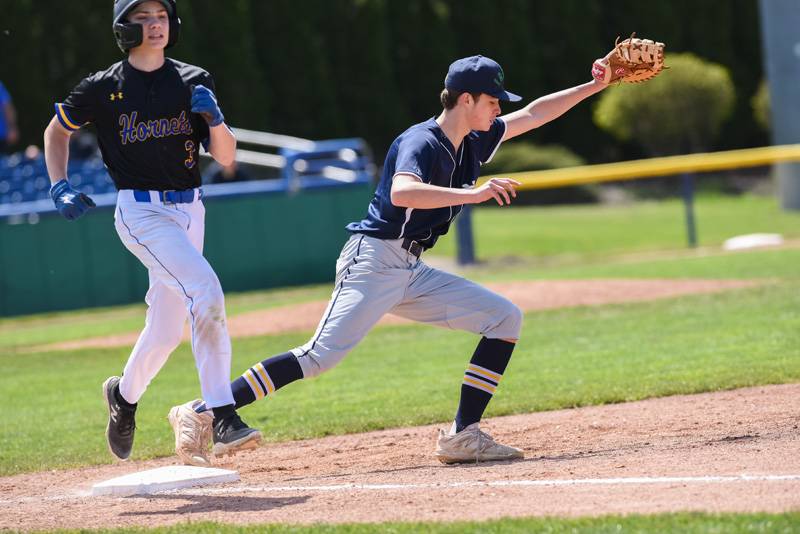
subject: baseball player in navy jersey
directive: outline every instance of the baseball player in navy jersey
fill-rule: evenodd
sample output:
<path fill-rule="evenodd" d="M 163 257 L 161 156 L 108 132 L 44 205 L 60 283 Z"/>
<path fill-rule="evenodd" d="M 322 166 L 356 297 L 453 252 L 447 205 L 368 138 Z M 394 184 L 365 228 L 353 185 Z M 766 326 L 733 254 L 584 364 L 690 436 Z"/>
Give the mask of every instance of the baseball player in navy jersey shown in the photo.
<path fill-rule="evenodd" d="M 191 324 L 192 345 L 203 396 L 213 416 L 213 433 L 209 428 L 208 440 L 213 438 L 215 454 L 226 454 L 257 445 L 262 435 L 242 422 L 237 414 L 230 386 L 231 342 L 227 331 L 223 292 L 216 275 L 202 254 L 205 210 L 201 198 L 201 179 L 197 163 L 201 143 L 220 164 L 229 165 L 234 158 L 236 142 L 215 99 L 213 78 L 201 68 L 166 58 L 164 50 L 177 41 L 180 27 L 176 1 L 115 0 L 113 11 L 113 30 L 117 43 L 128 58 L 82 80 L 63 102 L 55 104 L 55 115 L 45 132 L 45 157 L 52 184 L 51 195 L 59 212 L 69 220 L 79 219 L 95 202 L 71 186 L 67 177 L 68 143 L 71 133 L 91 122 L 96 128 L 102 157 L 118 191 L 114 225 L 125 247 L 147 267 L 149 278 L 145 326 L 120 377 L 109 377 L 102 386 L 109 413 L 106 435 L 111 454 L 122 460 L 129 458 L 133 443 L 137 403 L 180 340 L 187 317 Z"/>
<path fill-rule="evenodd" d="M 293 381 L 318 375 L 339 363 L 385 313 L 447 328 L 465 330 L 481 336 L 462 378 L 460 401 L 450 430 L 439 430 L 436 458 L 445 463 L 522 459 L 522 450 L 499 443 L 479 428 L 479 422 L 504 373 L 520 334 L 522 314 L 519 308 L 505 298 L 473 282 L 426 265 L 422 257 L 448 229 L 463 205 L 493 200 L 502 206 L 510 203 L 520 182 L 496 177 L 476 187 L 481 165 L 490 161 L 501 143 L 553 120 L 606 85 L 596 80 L 540 98 L 522 109 L 500 117 L 500 102 L 522 99 L 504 89 L 504 74 L 499 64 L 486 57 L 474 56 L 457 60 L 450 66 L 440 98 L 444 109 L 439 116 L 412 126 L 395 139 L 387 154 L 381 179 L 364 219 L 347 225 L 350 235 L 336 264 L 335 289 L 316 331 L 306 344 L 255 364 L 231 385 L 237 408 L 269 396 Z M 207 429 L 212 422 L 205 403 L 198 399 L 172 409 L 181 415 L 181 424 L 176 429 L 176 454 L 187 463 L 206 462 Z"/>

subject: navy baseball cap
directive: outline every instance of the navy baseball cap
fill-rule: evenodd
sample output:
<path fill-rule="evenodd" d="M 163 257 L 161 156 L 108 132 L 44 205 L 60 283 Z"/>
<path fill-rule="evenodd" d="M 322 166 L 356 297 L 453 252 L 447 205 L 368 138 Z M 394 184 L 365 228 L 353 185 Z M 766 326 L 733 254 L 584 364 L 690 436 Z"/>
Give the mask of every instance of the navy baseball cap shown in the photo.
<path fill-rule="evenodd" d="M 519 101 L 522 97 L 505 90 L 504 85 L 504 73 L 502 67 L 492 59 L 479 55 L 458 59 L 450 65 L 445 81 L 445 88 L 452 89 L 462 92 L 479 93 L 484 93 L 503 100 L 513 102 Z"/>

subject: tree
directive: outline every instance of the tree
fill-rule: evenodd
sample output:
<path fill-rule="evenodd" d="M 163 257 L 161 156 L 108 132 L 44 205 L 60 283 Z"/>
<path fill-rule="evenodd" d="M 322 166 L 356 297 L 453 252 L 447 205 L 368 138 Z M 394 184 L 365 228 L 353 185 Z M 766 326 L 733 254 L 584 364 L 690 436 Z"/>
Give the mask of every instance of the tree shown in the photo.
<path fill-rule="evenodd" d="M 765 131 L 769 131 L 771 123 L 770 118 L 770 100 L 769 87 L 766 80 L 762 80 L 757 91 L 751 99 L 751 105 L 754 117 L 756 121 Z"/>
<path fill-rule="evenodd" d="M 709 150 L 723 123 L 731 114 L 735 98 L 735 90 L 728 70 L 721 65 L 709 62 L 688 53 L 668 55 L 665 62 L 670 68 L 654 79 L 639 85 L 623 85 L 608 88 L 601 97 L 595 109 L 594 118 L 596 124 L 621 140 L 638 142 L 650 155 L 666 155 Z"/>
<path fill-rule="evenodd" d="M 183 27 L 178 44 L 174 50 L 167 50 L 167 56 L 198 65 L 207 70 L 213 75 L 220 104 L 228 123 L 242 128 L 269 129 L 269 120 L 270 102 L 265 70 L 261 69 L 256 53 L 255 32 L 243 31 L 243 21 L 253 20 L 251 4 L 248 0 L 226 0 L 223 9 L 219 2 L 211 0 L 193 0 L 191 7 L 180 3 L 179 10 Z"/>

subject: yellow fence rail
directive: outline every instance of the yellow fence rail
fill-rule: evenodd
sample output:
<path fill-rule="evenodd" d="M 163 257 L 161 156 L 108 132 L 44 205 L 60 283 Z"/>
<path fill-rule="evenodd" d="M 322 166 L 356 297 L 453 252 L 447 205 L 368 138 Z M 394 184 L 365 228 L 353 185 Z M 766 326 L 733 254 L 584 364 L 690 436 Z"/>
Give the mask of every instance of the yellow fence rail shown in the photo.
<path fill-rule="evenodd" d="M 663 176 L 767 165 L 781 162 L 800 161 L 800 144 L 774 146 L 707 153 L 662 157 L 613 163 L 505 174 L 501 175 L 522 182 L 519 190 L 532 189 L 543 189 L 594 183 L 630 180 Z M 489 177 L 482 177 L 480 181 L 485 181 Z"/>
<path fill-rule="evenodd" d="M 684 199 L 688 246 L 693 247 L 698 244 L 693 205 L 695 173 L 768 165 L 776 163 L 800 161 L 800 144 L 793 144 L 707 153 L 663 157 L 614 163 L 505 174 L 501 176 L 515 179 L 523 184 L 516 189 L 523 190 L 545 189 L 595 183 L 633 180 L 663 176 L 682 175 L 682 194 Z M 457 262 L 462 265 L 474 263 L 474 247 L 470 211 L 470 206 L 465 206 L 460 217 L 456 219 L 457 233 Z M 489 176 L 479 178 L 479 183 L 486 181 Z"/>

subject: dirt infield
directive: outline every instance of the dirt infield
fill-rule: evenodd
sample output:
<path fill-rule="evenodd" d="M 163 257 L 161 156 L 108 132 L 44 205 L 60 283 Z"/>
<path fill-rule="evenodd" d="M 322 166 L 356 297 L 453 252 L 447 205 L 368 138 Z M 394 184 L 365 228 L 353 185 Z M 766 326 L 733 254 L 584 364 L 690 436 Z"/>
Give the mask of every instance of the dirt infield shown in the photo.
<path fill-rule="evenodd" d="M 693 294 L 715 292 L 752 286 L 765 283 L 762 281 L 736 280 L 677 280 L 673 279 L 659 280 L 605 280 L 525 281 L 485 284 L 491 289 L 509 298 L 525 312 L 574 306 L 597 305 L 651 300 Z M 239 314 L 228 318 L 229 331 L 232 337 L 246 337 L 295 331 L 314 330 L 327 305 L 327 301 L 314 301 Z M 57 350 L 74 350 L 86 348 L 102 348 L 134 345 L 140 332 L 131 332 L 125 334 L 78 340 L 30 348 L 34 351 Z M 388 314 L 379 324 L 397 324 L 409 321 Z M 184 341 L 191 339 L 187 329 L 184 335 Z"/>
<path fill-rule="evenodd" d="M 240 470 L 240 483 L 143 497 L 116 498 L 87 496 L 93 483 L 131 472 L 175 463 L 174 458 L 0 478 L 0 529 L 37 529 L 126 526 L 152 526 L 209 520 L 238 524 L 281 523 L 478 520 L 514 516 L 589 516 L 613 513 L 654 513 L 674 511 L 743 512 L 800 510 L 800 431 L 798 427 L 800 383 L 658 399 L 621 404 L 505 417 L 487 421 L 484 426 L 503 441 L 526 449 L 524 462 L 442 466 L 433 457 L 436 427 L 426 426 L 268 445 L 220 465 Z"/>

